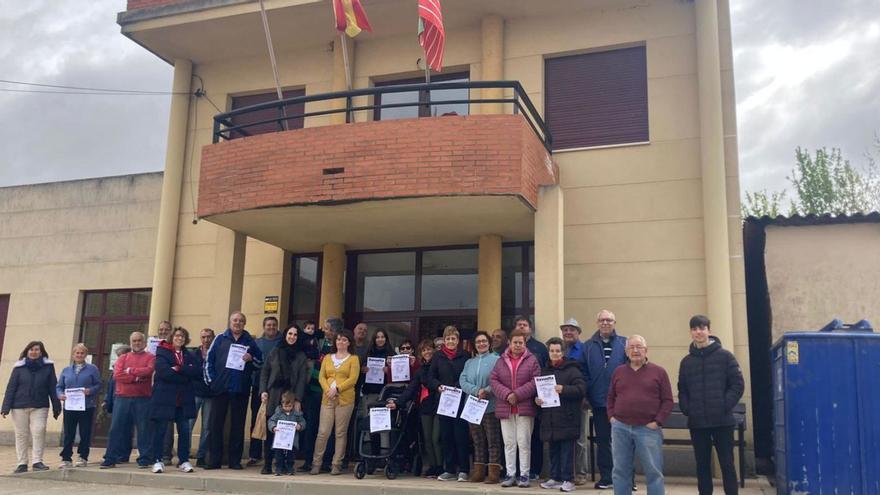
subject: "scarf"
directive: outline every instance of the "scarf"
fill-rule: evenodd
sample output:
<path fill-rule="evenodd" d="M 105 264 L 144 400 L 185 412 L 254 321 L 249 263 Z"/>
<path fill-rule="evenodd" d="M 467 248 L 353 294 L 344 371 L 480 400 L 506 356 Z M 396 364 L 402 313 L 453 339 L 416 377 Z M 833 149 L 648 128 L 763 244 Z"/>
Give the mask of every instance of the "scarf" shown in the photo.
<path fill-rule="evenodd" d="M 80 363 L 82 364 L 74 364 L 73 366 L 75 375 L 77 375 L 84 369 L 85 363 Z"/>
<path fill-rule="evenodd" d="M 556 368 L 560 368 L 563 363 L 566 360 L 562 359 L 558 359 L 560 360 L 550 360 L 550 363 L 551 367 Z"/>
<path fill-rule="evenodd" d="M 441 349 L 442 352 L 448 359 L 453 360 L 457 354 L 457 349 L 450 349 L 444 345 Z"/>
<path fill-rule="evenodd" d="M 25 366 L 30 370 L 35 372 L 41 368 L 43 364 L 42 358 L 38 358 L 37 360 L 33 360 L 28 358 L 26 358 L 25 362 Z"/>

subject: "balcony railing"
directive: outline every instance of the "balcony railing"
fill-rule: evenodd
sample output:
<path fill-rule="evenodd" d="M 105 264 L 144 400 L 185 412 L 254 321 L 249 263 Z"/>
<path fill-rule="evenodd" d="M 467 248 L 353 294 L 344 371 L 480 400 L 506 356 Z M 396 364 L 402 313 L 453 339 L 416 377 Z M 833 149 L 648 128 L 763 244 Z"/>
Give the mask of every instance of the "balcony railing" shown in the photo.
<path fill-rule="evenodd" d="M 431 115 L 435 107 L 443 105 L 468 104 L 468 105 L 497 104 L 511 105 L 513 114 L 522 114 L 536 135 L 549 152 L 552 144 L 552 137 L 545 123 L 521 85 L 518 81 L 468 81 L 466 82 L 445 82 L 384 86 L 295 97 L 253 105 L 218 114 L 214 117 L 213 142 L 232 139 L 234 134 L 241 136 L 253 135 L 247 129 L 270 123 L 277 123 L 279 131 L 287 130 L 288 122 L 298 119 L 344 113 L 348 124 L 352 121 L 353 115 L 358 112 L 397 108 L 414 107 L 427 108 Z M 499 98 L 431 99 L 431 92 L 458 89 L 493 89 L 512 90 L 512 96 Z M 372 102 L 388 100 L 381 95 L 409 92 L 417 92 L 428 96 L 418 101 L 361 105 L 353 105 L 354 99 L 360 97 L 372 97 Z M 306 103 L 323 102 L 332 100 L 344 100 L 345 105 L 340 108 L 291 114 L 285 113 L 290 106 L 302 105 L 304 109 Z M 239 124 L 233 122 L 233 118 L 262 111 L 276 109 L 277 117 Z"/>

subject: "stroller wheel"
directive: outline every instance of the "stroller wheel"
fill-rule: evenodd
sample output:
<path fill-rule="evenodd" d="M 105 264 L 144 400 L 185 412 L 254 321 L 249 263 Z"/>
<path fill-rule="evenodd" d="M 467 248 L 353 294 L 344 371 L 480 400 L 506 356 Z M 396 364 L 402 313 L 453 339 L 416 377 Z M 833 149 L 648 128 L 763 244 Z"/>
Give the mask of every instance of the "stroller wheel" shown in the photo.
<path fill-rule="evenodd" d="M 385 475 L 387 479 L 392 480 L 396 478 L 398 474 L 397 470 L 397 466 L 389 460 L 385 468 Z"/>
<path fill-rule="evenodd" d="M 354 474 L 357 480 L 358 479 L 362 479 L 365 477 L 366 473 L 366 467 L 364 463 L 365 462 L 358 462 L 355 467 Z"/>

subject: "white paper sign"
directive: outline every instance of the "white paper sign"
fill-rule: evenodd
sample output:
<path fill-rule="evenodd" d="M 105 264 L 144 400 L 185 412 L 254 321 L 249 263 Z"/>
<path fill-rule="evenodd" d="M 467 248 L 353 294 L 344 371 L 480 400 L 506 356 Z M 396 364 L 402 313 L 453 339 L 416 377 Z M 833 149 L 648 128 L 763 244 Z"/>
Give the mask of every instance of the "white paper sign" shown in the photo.
<path fill-rule="evenodd" d="M 375 384 L 384 384 L 384 372 L 385 358 L 367 357 L 367 372 L 365 380 L 366 383 Z"/>
<path fill-rule="evenodd" d="M 118 349 L 123 346 L 128 345 L 123 343 L 112 343 L 109 359 L 109 370 L 113 370 L 116 362 L 118 358 L 117 353 Z"/>
<path fill-rule="evenodd" d="M 482 400 L 472 395 L 468 395 L 460 417 L 468 422 L 472 424 L 478 425 L 480 424 L 490 401 L 484 399 Z"/>
<path fill-rule="evenodd" d="M 438 405 L 437 414 L 454 418 L 458 417 L 458 410 L 462 395 L 462 389 L 451 387 L 445 387 L 440 396 Z"/>
<path fill-rule="evenodd" d="M 391 382 L 408 382 L 410 379 L 410 356 L 405 354 L 391 356 Z"/>
<path fill-rule="evenodd" d="M 231 344 L 228 353 L 225 367 L 231 369 L 240 370 L 238 371 L 244 370 L 245 362 L 243 359 L 243 355 L 247 353 L 248 346 L 237 344 Z"/>
<path fill-rule="evenodd" d="M 375 433 L 383 431 L 387 431 L 391 429 L 391 420 L 390 409 L 383 407 L 379 407 L 375 408 L 370 408 L 369 414 L 370 416 L 370 432 Z"/>
<path fill-rule="evenodd" d="M 159 344 L 163 339 L 155 336 L 150 336 L 148 342 L 147 348 L 146 350 L 151 353 L 155 355 Z"/>
<path fill-rule="evenodd" d="M 273 449 L 292 450 L 296 432 L 297 423 L 292 421 L 278 420 L 274 434 Z"/>
<path fill-rule="evenodd" d="M 85 388 L 70 388 L 63 391 L 66 398 L 64 405 L 64 410 L 77 411 L 85 411 Z"/>
<path fill-rule="evenodd" d="M 534 377 L 537 389 L 537 397 L 542 400 L 542 408 L 560 407 L 560 398 L 555 389 L 557 384 L 556 381 L 555 376 L 551 375 Z"/>

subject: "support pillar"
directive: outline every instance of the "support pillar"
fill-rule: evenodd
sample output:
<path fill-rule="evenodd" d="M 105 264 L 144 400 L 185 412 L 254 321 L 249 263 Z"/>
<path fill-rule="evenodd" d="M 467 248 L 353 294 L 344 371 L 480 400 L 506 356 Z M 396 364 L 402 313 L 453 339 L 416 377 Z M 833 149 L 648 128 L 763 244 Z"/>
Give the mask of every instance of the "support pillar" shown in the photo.
<path fill-rule="evenodd" d="M 323 246 L 320 304 L 320 314 L 319 325 L 323 325 L 324 321 L 329 317 L 341 317 L 344 309 L 343 292 L 344 276 L 346 265 L 346 253 L 344 244 L 330 243 Z"/>
<path fill-rule="evenodd" d="M 726 348 L 733 350 L 735 345 L 733 329 L 730 260 L 725 171 L 721 77 L 717 4 L 715 0 L 696 0 L 696 20 L 699 96 L 699 111 L 701 135 L 700 152 L 702 179 L 704 240 L 707 301 L 708 316 L 712 321 L 712 332 L 720 337 Z"/>
<path fill-rule="evenodd" d="M 482 235 L 479 240 L 478 269 L 478 330 L 483 330 L 488 332 L 501 327 L 501 294 L 502 272 L 502 238 L 498 235 Z"/>
<path fill-rule="evenodd" d="M 552 336 L 557 336 L 559 326 L 564 320 L 564 250 L 563 238 L 564 230 L 563 189 L 558 186 L 542 186 L 538 193 L 538 208 L 535 214 L 534 243 L 535 261 L 535 337 L 542 341 Z"/>
<path fill-rule="evenodd" d="M 343 42 L 347 45 L 348 56 L 349 60 L 349 76 L 353 81 L 354 53 L 354 43 L 352 39 L 347 36 L 342 37 L 336 36 L 333 43 L 333 65 L 332 88 L 333 92 L 348 90 L 346 75 L 346 71 L 343 54 Z M 346 118 L 345 113 L 330 114 L 332 125 L 345 124 Z M 336 99 L 331 102 L 333 109 L 339 109 L 345 108 L 345 99 Z"/>
<path fill-rule="evenodd" d="M 229 315 L 234 311 L 241 310 L 244 278 L 247 235 L 222 227 L 218 227 L 216 236 L 215 251 L 214 283 L 211 307 L 211 323 L 219 326 L 222 321 L 223 329 L 227 328 Z M 260 323 L 248 321 L 247 329 L 259 328 Z"/>
<path fill-rule="evenodd" d="M 482 18 L 481 23 L 482 55 L 481 61 L 482 69 L 481 79 L 485 81 L 492 80 L 501 80 L 505 77 L 503 73 L 504 53 L 504 21 L 500 16 L 490 15 Z M 503 114 L 503 105 L 499 103 L 485 103 L 480 105 L 478 113 L 485 114 Z M 485 99 L 503 98 L 504 94 L 501 88 L 486 88 L 481 90 L 481 97 Z"/>
<path fill-rule="evenodd" d="M 186 150 L 192 71 L 192 61 L 177 58 L 174 62 L 174 72 L 165 164 L 157 234 L 148 331 L 158 327 L 159 322 L 170 319 L 170 309 L 173 286 L 173 272 L 176 251 L 181 191 Z"/>

